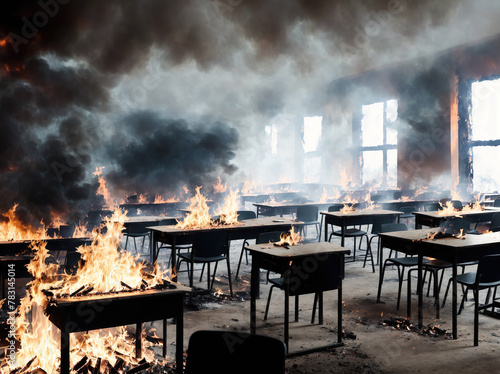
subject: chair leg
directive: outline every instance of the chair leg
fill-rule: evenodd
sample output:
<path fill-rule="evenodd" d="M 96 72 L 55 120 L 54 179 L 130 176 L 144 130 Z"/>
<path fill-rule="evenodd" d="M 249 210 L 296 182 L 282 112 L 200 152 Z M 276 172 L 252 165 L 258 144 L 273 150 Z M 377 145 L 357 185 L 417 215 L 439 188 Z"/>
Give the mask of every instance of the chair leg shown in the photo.
<path fill-rule="evenodd" d="M 268 313 L 271 299 L 273 288 L 276 286 L 272 285 L 270 288 L 267 302 L 264 316 L 264 320 L 267 320 L 268 316 Z"/>
<path fill-rule="evenodd" d="M 299 295 L 296 295 L 295 298 L 295 322 L 298 322 L 299 320 Z"/>
<path fill-rule="evenodd" d="M 478 328 L 479 308 L 479 290 L 477 284 L 474 290 L 474 341 L 474 346 L 478 346 Z"/>
<path fill-rule="evenodd" d="M 228 280 L 230 289 L 230 293 L 231 297 L 233 296 L 233 292 L 231 276 L 230 265 L 229 257 L 227 255 L 226 260 L 226 262 L 228 274 Z M 215 277 L 215 274 L 214 275 Z"/>
<path fill-rule="evenodd" d="M 318 293 L 315 293 L 314 296 L 313 307 L 311 320 L 311 324 L 314 324 L 315 317 L 316 307 L 318 300 Z"/>
<path fill-rule="evenodd" d="M 382 286 L 385 270 L 387 264 L 387 260 L 386 260 L 383 265 L 382 268 L 381 273 L 379 277 L 379 282 L 377 296 L 377 302 L 380 302 L 380 298 L 381 294 Z"/>
<path fill-rule="evenodd" d="M 237 271 L 235 276 L 235 280 L 237 280 L 241 264 L 244 252 L 247 252 L 244 247 L 243 247 L 241 251 L 237 268 Z M 246 253 L 247 259 L 247 266 L 248 264 L 248 253 Z"/>
<path fill-rule="evenodd" d="M 397 308 L 395 309 L 399 310 L 400 304 L 401 294 L 403 281 L 404 273 L 404 267 L 402 270 L 398 265 L 398 289 L 397 304 Z M 409 296 L 410 298 L 410 295 Z"/>
<path fill-rule="evenodd" d="M 123 249 L 127 250 L 129 236 L 127 234 L 126 237 L 125 248 Z"/>
<path fill-rule="evenodd" d="M 467 287 L 462 297 L 462 300 L 458 311 L 457 314 L 461 314 L 461 312 L 464 307 L 465 300 L 467 296 L 469 287 Z"/>

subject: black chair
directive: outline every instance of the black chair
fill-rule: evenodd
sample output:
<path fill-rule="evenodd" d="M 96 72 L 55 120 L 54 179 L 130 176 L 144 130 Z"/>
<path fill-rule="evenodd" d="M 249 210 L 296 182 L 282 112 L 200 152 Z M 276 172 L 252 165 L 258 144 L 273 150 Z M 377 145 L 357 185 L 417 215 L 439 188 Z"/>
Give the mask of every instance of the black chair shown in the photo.
<path fill-rule="evenodd" d="M 345 228 L 344 237 L 347 238 L 354 238 L 353 262 L 356 258 L 356 246 L 357 238 L 360 238 L 359 249 L 361 249 L 362 238 L 365 237 L 367 244 L 367 249 L 369 244 L 369 239 L 366 231 L 362 230 L 361 231 L 361 227 L 349 227 Z M 342 230 L 336 230 L 332 227 L 330 236 L 328 240 L 330 243 L 333 236 L 342 236 Z M 328 210 L 330 212 L 339 211 L 343 208 L 344 204 L 336 204 L 329 207 Z"/>
<path fill-rule="evenodd" d="M 128 242 L 128 238 L 132 238 L 134 243 L 135 253 L 137 253 L 137 249 L 136 238 L 142 238 L 141 252 L 143 251 L 146 237 L 149 238 L 150 232 L 147 227 L 151 226 L 151 223 L 145 223 L 139 222 L 141 223 L 130 223 L 125 225 L 124 235 L 126 238 L 125 245 L 124 249 L 127 250 Z"/>
<path fill-rule="evenodd" d="M 207 286 L 208 290 L 212 290 L 218 262 L 222 261 L 226 261 L 231 297 L 233 294 L 230 268 L 229 253 L 229 236 L 227 231 L 221 230 L 213 230 L 211 231 L 201 232 L 194 235 L 190 252 L 178 254 L 178 258 L 177 269 L 180 269 L 180 264 L 185 261 L 188 266 L 189 286 L 193 287 L 193 282 L 194 264 L 198 264 L 200 263 L 208 266 L 207 277 Z M 215 263 L 212 279 L 210 283 L 210 264 Z"/>
<path fill-rule="evenodd" d="M 404 213 L 400 215 L 400 223 L 401 221 L 402 220 L 406 220 L 407 224 L 408 227 L 409 225 L 409 221 L 413 219 L 415 217 L 413 213 L 414 212 L 415 212 L 418 210 L 416 206 L 406 206 L 399 208 L 400 209 L 398 210 Z M 406 222 L 401 222 L 404 223 Z"/>
<path fill-rule="evenodd" d="M 451 200 L 452 205 L 455 209 L 459 211 L 463 209 L 463 205 L 461 201 L 459 200 Z"/>
<path fill-rule="evenodd" d="M 470 272 L 463 274 L 457 275 L 457 282 L 466 287 L 466 289 L 461 302 L 458 314 L 460 314 L 464 306 L 464 303 L 469 289 L 472 289 L 474 294 L 474 346 L 478 346 L 478 319 L 479 311 L 493 306 L 493 302 L 496 296 L 496 289 L 500 284 L 500 254 L 496 254 L 492 255 L 486 255 L 479 260 L 476 272 Z M 479 306 L 479 290 L 489 289 L 485 304 Z M 489 294 L 492 288 L 494 289 L 492 302 L 488 304 Z"/>
<path fill-rule="evenodd" d="M 424 211 L 426 212 L 433 211 L 437 211 L 441 209 L 442 209 L 440 203 L 429 203 L 424 205 Z"/>
<path fill-rule="evenodd" d="M 318 220 L 318 213 L 319 209 L 318 206 L 312 205 L 306 205 L 304 206 L 300 206 L 297 208 L 296 217 L 297 220 L 303 222 L 303 226 L 301 224 L 299 233 L 305 238 L 307 234 L 307 226 L 311 225 L 315 227 L 316 231 L 316 235 L 315 240 L 320 241 L 320 223 Z"/>
<path fill-rule="evenodd" d="M 371 237 L 369 238 L 367 250 L 365 256 L 363 267 L 365 267 L 369 255 L 371 261 L 372 267 L 372 271 L 375 272 L 375 267 L 372 250 L 372 242 L 375 238 L 379 238 L 378 234 L 381 232 L 381 228 L 382 224 L 394 223 L 395 218 L 388 216 L 379 216 L 381 217 L 376 217 L 373 221 L 371 229 Z M 378 247 L 377 254 L 380 249 L 380 241 L 377 241 L 377 249 Z"/>
<path fill-rule="evenodd" d="M 273 242 L 279 242 L 281 238 L 282 232 L 280 231 L 273 231 L 271 232 L 259 233 L 256 239 L 255 244 L 263 244 Z M 237 269 L 235 277 L 235 279 L 237 279 L 239 272 L 242 260 L 243 254 L 244 251 L 247 257 L 247 266 L 248 264 L 248 256 L 246 248 L 249 244 L 248 240 L 244 240 L 242 247 L 242 251 L 241 251 Z"/>
<path fill-rule="evenodd" d="M 237 211 L 237 217 L 238 221 L 248 220 L 249 219 L 253 219 L 257 218 L 256 214 L 254 211 L 248 210 L 239 210 L 241 211 Z"/>
<path fill-rule="evenodd" d="M 500 199 L 495 199 L 493 203 L 493 207 L 500 207 Z"/>
<path fill-rule="evenodd" d="M 211 331 L 201 330 L 193 333 L 189 340 L 187 351 L 185 374 L 203 374 L 212 372 L 220 374 L 232 374 L 236 373 L 247 374 L 261 373 L 266 374 L 276 374 L 285 373 L 286 346 L 283 341 L 268 336 L 230 331 Z"/>
<path fill-rule="evenodd" d="M 191 247 L 191 241 L 186 239 L 182 237 L 178 237 L 176 240 L 176 252 L 185 251 L 189 250 Z M 178 220 L 179 219 L 170 217 L 171 218 L 166 218 L 159 221 L 158 226 L 172 226 L 177 224 Z M 170 244 L 162 242 L 160 246 L 157 250 L 157 255 L 159 259 L 159 254 L 162 249 L 172 250 L 172 246 Z M 170 254 L 168 262 L 167 267 L 170 267 L 171 257 L 172 259 L 172 254 Z"/>
<path fill-rule="evenodd" d="M 490 224 L 490 226 L 489 230 L 493 232 L 495 232 L 500 231 L 500 212 L 497 212 L 493 214 Z"/>
<path fill-rule="evenodd" d="M 264 320 L 267 320 L 273 288 L 277 288 L 282 290 L 286 287 L 285 281 L 289 278 L 289 295 L 295 297 L 295 321 L 299 320 L 299 295 L 315 293 L 311 323 L 314 323 L 315 315 L 316 302 L 319 301 L 319 312 L 318 314 L 319 324 L 323 324 L 323 292 L 336 289 L 340 291 L 343 268 L 340 257 L 335 254 L 330 254 L 324 258 L 318 259 L 313 258 L 316 266 L 311 267 L 311 257 L 304 257 L 291 263 L 286 271 L 287 278 L 282 275 L 278 278 L 270 278 L 268 282 L 272 283 L 269 293 L 265 311 Z M 338 305 L 340 311 L 342 301 L 339 297 Z M 339 320 L 339 328 L 342 322 Z M 288 325 L 284 327 L 288 330 Z"/>
<path fill-rule="evenodd" d="M 74 251 L 69 252 L 69 250 L 66 254 L 65 260 L 64 269 L 67 274 L 75 275 L 79 267 L 79 265 L 81 258 L 81 253 Z"/>
<path fill-rule="evenodd" d="M 404 277 L 404 272 L 405 268 L 415 267 L 418 266 L 418 258 L 405 256 L 406 257 L 391 257 L 391 253 L 388 258 L 384 261 L 379 279 L 378 291 L 377 296 L 377 302 L 380 302 L 380 298 L 382 287 L 382 285 L 386 267 L 389 264 L 397 266 L 398 276 L 398 287 L 397 306 L 397 310 L 399 310 L 401 295 L 402 285 Z M 403 223 L 390 223 L 388 224 L 382 224 L 381 227 L 380 233 L 392 232 L 397 231 L 407 231 L 407 226 Z"/>

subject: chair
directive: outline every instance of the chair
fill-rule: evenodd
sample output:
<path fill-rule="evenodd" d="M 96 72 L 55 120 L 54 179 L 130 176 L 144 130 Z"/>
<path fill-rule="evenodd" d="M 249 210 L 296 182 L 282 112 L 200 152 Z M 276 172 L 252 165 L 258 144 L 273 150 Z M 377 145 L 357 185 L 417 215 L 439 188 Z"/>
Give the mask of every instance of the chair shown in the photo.
<path fill-rule="evenodd" d="M 318 206 L 312 205 L 306 205 L 304 206 L 299 206 L 297 209 L 296 216 L 296 220 L 304 222 L 304 224 L 300 226 L 300 232 L 303 237 L 305 237 L 307 233 L 306 228 L 311 225 L 315 226 L 316 232 L 316 236 L 315 240 L 320 240 L 320 224 L 318 220 Z"/>
<path fill-rule="evenodd" d="M 429 203 L 424 205 L 424 211 L 427 212 L 433 211 L 437 211 L 441 209 L 442 209 L 440 203 Z"/>
<path fill-rule="evenodd" d="M 283 341 L 268 336 L 230 331 L 213 331 L 201 330 L 193 333 L 189 339 L 186 361 L 185 374 L 201 374 L 213 372 L 220 374 L 231 374 L 235 373 L 248 374 L 258 373 L 267 374 L 276 374 L 285 373 L 286 346 Z"/>
<path fill-rule="evenodd" d="M 207 286 L 208 290 L 212 290 L 218 262 L 222 261 L 226 261 L 231 296 L 233 295 L 229 257 L 229 236 L 227 231 L 221 230 L 213 230 L 198 233 L 193 237 L 191 251 L 186 253 L 179 253 L 178 258 L 177 269 L 179 269 L 182 262 L 186 262 L 188 266 L 189 283 L 190 287 L 193 287 L 193 281 L 194 265 L 199 263 L 208 265 L 207 278 Z M 210 264 L 215 263 L 212 279 L 210 283 Z"/>
<path fill-rule="evenodd" d="M 259 233 L 256 239 L 255 244 L 263 244 L 271 242 L 276 242 L 280 241 L 282 232 L 280 231 L 275 231 L 271 232 Z M 239 260 L 237 270 L 235 277 L 235 281 L 237 279 L 239 272 L 242 260 L 243 254 L 244 251 L 247 257 L 247 266 L 248 264 L 248 256 L 246 248 L 249 244 L 248 240 L 244 240 L 242 247 L 242 251 L 241 251 Z"/>
<path fill-rule="evenodd" d="M 463 209 L 463 205 L 461 201 L 459 200 L 451 200 L 452 205 L 455 209 L 460 211 L 461 210 Z"/>
<path fill-rule="evenodd" d="M 185 240 L 184 238 L 180 237 L 176 239 L 176 250 L 177 252 L 185 250 L 190 250 L 191 246 L 190 240 Z M 177 220 L 176 218 L 166 218 L 161 220 L 160 220 L 158 224 L 160 226 L 171 226 L 176 225 L 178 221 Z M 157 250 L 157 255 L 159 259 L 159 256 L 160 250 L 164 249 L 171 250 L 172 248 L 173 247 L 169 244 L 165 243 L 162 242 L 160 246 Z M 170 267 L 171 258 L 172 256 L 170 255 L 167 266 Z"/>
<path fill-rule="evenodd" d="M 319 299 L 319 312 L 318 314 L 319 324 L 323 324 L 323 292 L 338 289 L 341 296 L 341 287 L 343 272 L 343 266 L 340 255 L 334 254 L 329 254 L 319 259 L 306 256 L 292 262 L 284 273 L 287 277 L 272 278 L 268 280 L 272 285 L 269 292 L 264 318 L 267 319 L 273 288 L 278 288 L 284 291 L 286 279 L 288 279 L 289 296 L 295 296 L 295 321 L 299 320 L 299 295 L 315 293 L 311 323 L 314 323 L 316 303 Z M 342 301 L 340 296 L 338 300 L 339 316 L 342 306 Z M 338 320 L 340 337 L 340 333 L 341 319 Z M 311 266 L 311 261 L 315 261 L 315 266 Z M 288 326 L 285 327 L 288 332 Z"/>
<path fill-rule="evenodd" d="M 493 214 L 490 224 L 490 231 L 495 232 L 500 231 L 500 212 L 497 212 Z"/>
<path fill-rule="evenodd" d="M 493 302 L 496 295 L 496 289 L 500 284 L 500 254 L 496 254 L 492 255 L 486 255 L 479 260 L 476 272 L 470 272 L 458 275 L 457 276 L 457 283 L 458 283 L 466 287 L 466 289 L 461 302 L 458 314 L 460 314 L 464 306 L 464 302 L 467 296 L 468 290 L 472 288 L 474 295 L 474 346 L 478 346 L 478 319 L 479 311 L 493 306 Z M 494 289 L 493 297 L 491 303 L 488 303 L 488 296 L 487 297 L 484 305 L 479 306 L 479 290 L 488 289 L 488 295 L 493 287 Z"/>
<path fill-rule="evenodd" d="M 406 268 L 414 267 L 418 265 L 418 257 L 391 257 L 391 253 L 388 258 L 384 261 L 379 279 L 378 291 L 377 296 L 377 302 L 380 302 L 380 298 L 385 269 L 388 264 L 396 265 L 398 272 L 398 287 L 397 306 L 397 310 L 399 310 L 404 270 Z M 397 231 L 407 231 L 407 226 L 403 223 L 390 223 L 388 224 L 382 224 L 381 226 L 380 233 L 392 232 Z"/>
<path fill-rule="evenodd" d="M 400 221 L 402 220 L 406 220 L 408 226 L 409 221 L 414 218 L 413 212 L 415 212 L 418 210 L 416 206 L 403 206 L 398 210 L 404 213 L 400 215 Z"/>
<path fill-rule="evenodd" d="M 360 228 L 352 227 L 347 228 L 347 226 L 344 231 L 344 238 L 353 238 L 354 240 L 353 262 L 355 261 L 356 255 L 356 240 L 359 236 L 360 239 L 359 248 L 360 249 L 363 236 L 366 237 L 367 245 L 368 249 L 368 241 L 369 241 L 368 237 L 367 232 Z M 329 207 L 328 212 L 339 211 L 343 208 L 343 204 L 336 204 Z M 342 236 L 342 230 L 334 230 L 332 226 L 332 231 L 328 240 L 330 243 L 333 236 Z"/>
<path fill-rule="evenodd" d="M 66 254 L 65 260 L 64 269 L 67 274 L 75 275 L 79 267 L 79 263 L 81 259 L 81 253 L 74 251 L 68 251 Z"/>
<path fill-rule="evenodd" d="M 251 210 L 239 210 L 241 211 L 237 211 L 237 219 L 240 221 L 257 218 L 255 212 Z"/>
<path fill-rule="evenodd" d="M 372 269 L 375 273 L 375 268 L 371 246 L 373 238 L 379 238 L 378 235 L 381 231 L 381 225 L 384 224 L 393 223 L 394 218 L 390 216 L 382 216 L 376 217 L 373 221 L 371 231 L 371 235 L 372 235 L 369 239 L 363 267 L 365 267 L 367 260 L 369 254 L 372 265 Z M 378 241 L 377 246 L 378 249 L 377 254 L 380 249 L 380 241 Z"/>
<path fill-rule="evenodd" d="M 150 233 L 147 227 L 151 226 L 151 223 L 144 223 L 130 223 L 125 226 L 124 236 L 126 237 L 125 250 L 127 250 L 128 242 L 128 238 L 132 238 L 134 243 L 135 253 L 137 253 L 137 249 L 136 238 L 143 238 L 141 248 L 141 252 L 143 251 L 146 237 L 149 237 Z"/>
<path fill-rule="evenodd" d="M 500 207 L 500 199 L 495 199 L 493 203 L 493 207 Z"/>

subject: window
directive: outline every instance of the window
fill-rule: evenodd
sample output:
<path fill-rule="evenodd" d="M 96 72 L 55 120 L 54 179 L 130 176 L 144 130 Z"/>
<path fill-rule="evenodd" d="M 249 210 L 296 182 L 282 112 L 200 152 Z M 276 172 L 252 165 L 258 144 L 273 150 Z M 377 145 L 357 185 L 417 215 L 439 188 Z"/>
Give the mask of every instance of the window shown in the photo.
<path fill-rule="evenodd" d="M 321 176 L 321 157 L 319 153 L 319 149 L 322 132 L 322 116 L 315 116 L 311 117 L 304 117 L 302 136 L 302 144 L 304 152 L 304 183 L 316 183 L 320 182 Z"/>
<path fill-rule="evenodd" d="M 397 111 L 398 109 L 397 100 L 388 100 L 390 101 L 376 103 L 362 106 L 361 135 L 361 151 L 360 155 L 361 173 L 362 184 L 369 183 L 394 188 L 397 186 L 397 131 L 394 125 L 397 118 Z"/>
<path fill-rule="evenodd" d="M 277 126 L 273 124 L 269 126 L 265 126 L 265 130 L 266 136 L 268 142 L 271 155 L 277 155 L 278 137 L 278 135 Z"/>
<path fill-rule="evenodd" d="M 496 165 L 496 161 L 500 159 L 500 79 L 486 80 L 472 83 L 471 92 L 472 97 L 471 120 L 471 127 L 469 144 L 472 160 L 471 159 L 473 174 L 473 190 L 479 192 L 491 192 L 498 191 L 500 184 L 500 173 Z"/>

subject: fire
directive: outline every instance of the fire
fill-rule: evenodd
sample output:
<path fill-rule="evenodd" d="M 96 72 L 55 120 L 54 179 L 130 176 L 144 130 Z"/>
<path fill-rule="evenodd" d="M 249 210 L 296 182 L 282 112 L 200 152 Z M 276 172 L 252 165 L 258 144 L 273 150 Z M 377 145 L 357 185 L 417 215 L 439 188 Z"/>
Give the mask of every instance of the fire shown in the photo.
<path fill-rule="evenodd" d="M 18 218 L 16 214 L 17 204 L 16 204 L 5 213 L 1 214 L 6 218 L 5 222 L 0 222 L 0 241 L 25 240 L 36 240 L 47 239 L 48 237 L 46 229 L 43 225 L 40 229 L 36 229 L 24 223 Z"/>
<path fill-rule="evenodd" d="M 470 203 L 465 206 L 462 210 L 463 211 L 483 211 L 484 209 L 484 208 L 481 204 L 482 201 L 483 203 L 483 197 L 482 199 L 481 194 L 479 194 L 475 196 L 476 201 L 472 204 Z"/>
<path fill-rule="evenodd" d="M 7 45 L 8 39 L 7 37 L 0 39 L 0 47 L 5 47 Z"/>
<path fill-rule="evenodd" d="M 303 238 L 298 234 L 300 233 L 296 232 L 294 227 L 292 226 L 289 233 L 282 233 L 280 237 L 280 241 L 279 242 L 275 242 L 274 245 L 278 246 L 295 245 L 299 244 L 302 240 Z"/>
<path fill-rule="evenodd" d="M 454 207 L 452 201 L 447 201 L 445 205 L 445 206 L 441 203 L 440 203 L 442 208 L 443 209 L 439 210 L 437 214 L 443 216 L 455 214 L 455 213 L 459 211 Z"/>
<path fill-rule="evenodd" d="M 340 212 L 344 214 L 348 213 L 352 213 L 356 211 L 356 208 L 354 206 L 347 203 L 345 203 L 343 207 L 340 211 Z"/>
<path fill-rule="evenodd" d="M 183 229 L 186 228 L 197 228 L 210 226 L 212 224 L 212 220 L 210 215 L 206 197 L 201 194 L 201 186 L 196 187 L 196 192 L 195 196 L 191 198 L 189 207 L 187 209 L 189 212 L 183 220 L 178 222 L 175 227 Z"/>
<path fill-rule="evenodd" d="M 340 174 L 340 184 L 343 190 L 347 190 L 349 187 L 351 183 L 351 180 L 346 170 L 347 169 L 342 169 L 339 174 Z"/>
<path fill-rule="evenodd" d="M 96 170 L 93 174 L 97 176 L 98 176 L 99 186 L 97 192 L 97 194 L 99 194 L 103 196 L 107 207 L 111 210 L 115 210 L 115 202 L 111 195 L 111 194 L 107 186 L 107 183 L 103 176 L 102 171 L 105 167 L 98 167 L 100 168 L 96 168 Z"/>
<path fill-rule="evenodd" d="M 228 196 L 226 197 L 224 205 L 222 209 L 219 214 L 220 216 L 220 222 L 227 225 L 231 224 L 235 224 L 239 223 L 238 218 L 237 212 L 239 206 L 240 198 L 239 194 L 235 191 L 231 190 Z"/>
<path fill-rule="evenodd" d="M 327 191 L 325 187 L 323 187 L 323 192 L 320 198 L 320 203 L 326 203 L 328 199 L 328 195 Z"/>
<path fill-rule="evenodd" d="M 218 179 L 217 183 L 214 184 L 213 189 L 215 193 L 223 193 L 227 191 L 227 184 L 223 184 L 221 179 L 220 176 L 216 179 Z"/>
<path fill-rule="evenodd" d="M 46 247 L 46 242 L 32 242 L 32 248 L 37 254 L 27 267 L 34 279 L 28 284 L 27 295 L 22 299 L 16 315 L 16 333 L 22 346 L 16 355 L 15 364 L 19 369 L 31 362 L 30 369 L 40 368 L 49 373 L 57 373 L 60 362 L 60 334 L 58 329 L 53 326 L 44 312 L 48 303 L 47 292 L 57 298 L 68 298 L 82 290 L 87 294 L 118 292 L 129 289 L 148 289 L 163 283 L 163 279 L 167 278 L 167 274 L 161 271 L 157 264 L 151 274 L 145 279 L 145 267 L 128 252 L 120 250 L 122 239 L 123 222 L 126 218 L 125 213 L 116 210 L 111 218 L 106 220 L 103 227 L 94 229 L 92 243 L 78 248 L 82 260 L 76 274 L 58 274 L 58 265 L 46 261 L 50 256 Z M 96 362 L 98 357 L 112 365 L 117 359 L 116 352 L 118 351 L 134 360 L 134 346 L 125 342 L 127 331 L 123 328 L 118 330 L 118 335 L 95 330 L 85 334 L 71 334 L 71 346 L 75 347 L 71 353 L 72 367 L 85 356 Z M 150 350 L 144 349 L 147 361 L 154 361 L 154 353 Z M 13 369 L 2 366 L 0 372 L 6 373 Z M 145 340 L 146 347 L 151 345 Z"/>
<path fill-rule="evenodd" d="M 167 199 L 164 198 L 160 195 L 155 195 L 155 199 L 154 202 L 155 204 L 168 203 L 172 203 L 179 202 L 179 199 L 175 196 L 172 197 Z"/>

